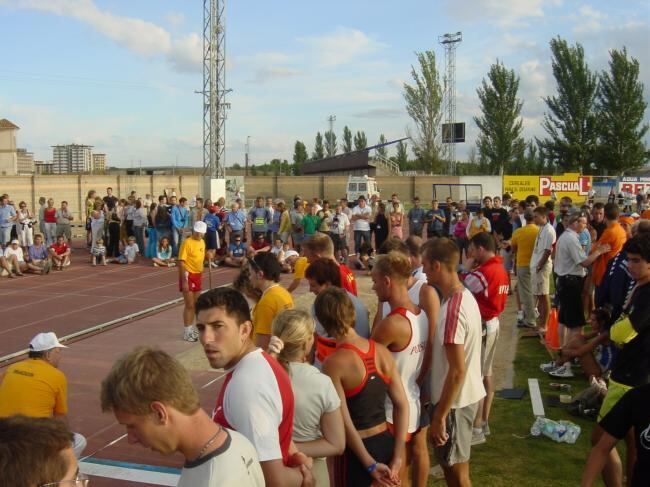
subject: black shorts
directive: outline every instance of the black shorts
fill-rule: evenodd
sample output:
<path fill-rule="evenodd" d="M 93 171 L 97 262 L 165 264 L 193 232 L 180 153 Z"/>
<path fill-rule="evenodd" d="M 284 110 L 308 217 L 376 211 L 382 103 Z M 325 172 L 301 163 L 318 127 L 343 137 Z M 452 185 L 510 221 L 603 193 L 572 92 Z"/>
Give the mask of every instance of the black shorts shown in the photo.
<path fill-rule="evenodd" d="M 337 479 L 343 479 L 342 485 L 368 487 L 372 484 L 373 480 L 362 463 L 349 447 L 346 447 L 345 452 L 335 467 Z M 362 440 L 364 445 L 369 453 L 377 463 L 382 463 L 388 465 L 392 459 L 394 447 L 394 437 L 387 431 Z"/>
<path fill-rule="evenodd" d="M 584 278 L 579 276 L 568 275 L 566 276 L 557 276 L 556 296 L 559 307 L 558 322 L 569 328 L 577 328 L 585 325 L 585 319 L 582 298 L 582 294 Z"/>
<path fill-rule="evenodd" d="M 216 250 L 217 248 L 217 232 L 215 231 L 207 231 L 205 235 L 205 246 L 206 250 Z"/>

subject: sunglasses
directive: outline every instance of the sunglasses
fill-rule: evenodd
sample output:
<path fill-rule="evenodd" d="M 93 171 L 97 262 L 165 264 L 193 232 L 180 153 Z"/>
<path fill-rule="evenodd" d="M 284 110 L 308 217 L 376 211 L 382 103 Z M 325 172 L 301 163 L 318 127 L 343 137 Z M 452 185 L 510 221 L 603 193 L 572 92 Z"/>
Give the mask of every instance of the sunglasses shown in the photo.
<path fill-rule="evenodd" d="M 84 474 L 78 471 L 74 480 L 65 480 L 57 482 L 42 484 L 38 487 L 55 487 L 59 486 L 78 487 L 87 487 L 90 481 L 88 477 Z"/>

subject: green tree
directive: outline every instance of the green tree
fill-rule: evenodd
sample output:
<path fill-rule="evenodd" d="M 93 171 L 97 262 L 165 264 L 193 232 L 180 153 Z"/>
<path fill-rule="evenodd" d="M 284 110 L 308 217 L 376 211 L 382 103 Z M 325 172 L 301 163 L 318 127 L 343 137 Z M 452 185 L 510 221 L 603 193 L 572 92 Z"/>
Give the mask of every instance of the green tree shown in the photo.
<path fill-rule="evenodd" d="M 358 150 L 362 150 L 368 147 L 366 135 L 364 131 L 357 131 L 354 137 L 354 149 L 358 151 Z"/>
<path fill-rule="evenodd" d="M 250 175 L 253 176 L 257 176 L 257 167 L 254 165 L 250 167 Z"/>
<path fill-rule="evenodd" d="M 520 115 L 523 104 L 517 95 L 519 84 L 519 79 L 512 70 L 506 69 L 504 65 L 498 62 L 492 65 L 488 73 L 488 79 L 483 78 L 481 87 L 477 89 L 482 115 L 473 118 L 480 131 L 477 141 L 478 151 L 489 163 L 492 173 L 503 175 L 504 169 L 517 159 L 522 157 L 525 149 L 525 143 L 521 135 L 523 128 L 523 123 Z"/>
<path fill-rule="evenodd" d="M 300 175 L 302 171 L 302 166 L 308 159 L 308 155 L 307 150 L 305 144 L 301 141 L 296 141 L 294 146 L 293 163 L 293 175 Z"/>
<path fill-rule="evenodd" d="M 376 149 L 377 154 L 383 158 L 387 158 L 388 152 L 387 148 L 385 147 L 381 147 Z M 387 140 L 384 134 L 382 133 L 379 138 L 378 144 L 383 144 L 387 142 Z"/>
<path fill-rule="evenodd" d="M 628 59 L 627 52 L 624 47 L 622 51 L 614 50 L 610 52 L 609 72 L 604 71 L 600 77 L 600 86 L 597 103 L 599 122 L 598 130 L 599 144 L 597 155 L 598 167 L 620 175 L 628 171 L 642 167 L 649 160 L 649 154 L 643 139 L 648 131 L 648 124 L 643 122 L 647 104 L 643 97 L 644 86 L 639 80 L 639 61 L 634 58 Z"/>
<path fill-rule="evenodd" d="M 403 141 L 399 141 L 396 146 L 397 154 L 395 159 L 398 165 L 399 165 L 400 171 L 407 170 L 408 160 L 408 155 L 407 144 Z"/>
<path fill-rule="evenodd" d="M 540 147 L 546 159 L 563 171 L 578 170 L 588 174 L 594 161 L 597 145 L 597 115 L 595 109 L 595 103 L 598 85 L 598 78 L 589 68 L 585 60 L 583 47 L 578 43 L 574 46 L 570 46 L 558 36 L 550 41 L 552 56 L 552 69 L 557 85 L 557 96 L 546 97 L 545 101 L 550 112 L 545 114 L 542 126 L 550 136 L 540 142 Z"/>
<path fill-rule="evenodd" d="M 323 137 L 319 131 L 316 136 L 315 141 L 314 151 L 312 154 L 312 160 L 319 160 L 325 158 L 325 151 L 323 143 Z"/>
<path fill-rule="evenodd" d="M 405 83 L 403 95 L 405 99 L 407 112 L 415 124 L 415 134 L 411 135 L 414 152 L 421 162 L 422 168 L 434 172 L 440 172 L 443 166 L 440 156 L 440 149 L 439 134 L 442 115 L 442 104 L 444 88 L 440 81 L 440 76 L 436 64 L 436 58 L 433 50 L 416 53 L 419 65 L 418 70 L 413 65 L 410 72 L 414 82 L 413 86 Z"/>
<path fill-rule="evenodd" d="M 349 129 L 347 125 L 346 125 L 343 130 L 343 143 L 341 147 L 341 148 L 344 153 L 351 152 L 352 150 L 353 138 L 351 130 Z"/>
<path fill-rule="evenodd" d="M 287 160 L 285 159 L 284 159 L 281 164 L 281 174 L 283 174 L 287 176 L 291 175 L 291 166 Z"/>
<path fill-rule="evenodd" d="M 333 157 L 337 152 L 337 139 L 336 134 L 332 131 L 326 131 L 325 134 L 325 152 L 327 157 Z"/>

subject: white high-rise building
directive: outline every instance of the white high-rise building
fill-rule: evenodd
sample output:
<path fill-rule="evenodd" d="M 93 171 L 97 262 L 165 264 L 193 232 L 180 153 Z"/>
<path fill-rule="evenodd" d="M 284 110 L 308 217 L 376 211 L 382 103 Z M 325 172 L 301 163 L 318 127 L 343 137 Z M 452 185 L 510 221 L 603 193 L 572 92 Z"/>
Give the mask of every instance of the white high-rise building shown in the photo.
<path fill-rule="evenodd" d="M 69 144 L 65 145 L 59 145 L 53 146 L 52 172 L 55 174 L 78 173 L 89 172 L 92 170 L 92 146 L 77 144 Z"/>
<path fill-rule="evenodd" d="M 92 153 L 92 171 L 95 173 L 103 173 L 106 169 L 106 154 L 100 153 Z"/>

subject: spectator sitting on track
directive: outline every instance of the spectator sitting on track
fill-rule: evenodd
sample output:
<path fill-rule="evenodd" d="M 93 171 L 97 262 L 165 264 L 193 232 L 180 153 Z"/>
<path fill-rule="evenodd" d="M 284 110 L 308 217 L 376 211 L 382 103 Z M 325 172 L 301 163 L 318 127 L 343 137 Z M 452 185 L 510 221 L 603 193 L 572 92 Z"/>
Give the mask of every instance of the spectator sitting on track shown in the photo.
<path fill-rule="evenodd" d="M 118 422 L 126 427 L 129 443 L 138 443 L 167 456 L 179 451 L 184 456 L 185 462 L 178 483 L 179 487 L 208 487 L 216 485 L 247 487 L 264 486 L 264 479 L 255 448 L 243 435 L 214 423 L 200 405 L 199 398 L 188 373 L 179 362 L 163 351 L 139 347 L 118 360 L 102 383 L 101 392 L 101 406 L 103 411 L 112 411 Z"/>
<path fill-rule="evenodd" d="M 113 261 L 118 264 L 124 264 L 128 265 L 132 264 L 136 262 L 139 255 L 139 249 L 135 237 L 131 236 L 132 237 L 128 237 L 127 244 L 118 258 Z"/>
<path fill-rule="evenodd" d="M 176 259 L 172 255 L 172 248 L 169 240 L 167 237 L 163 237 L 158 243 L 157 253 L 156 256 L 152 258 L 153 264 L 156 267 L 174 267 L 176 264 Z"/>
<path fill-rule="evenodd" d="M 28 252 L 28 260 L 30 265 L 33 266 L 38 267 L 43 274 L 49 273 L 51 266 L 50 256 L 47 248 L 43 242 L 43 237 L 38 233 L 34 238 L 34 244 L 29 247 Z"/>
<path fill-rule="evenodd" d="M 330 378 L 308 363 L 314 341 L 314 319 L 304 310 L 286 310 L 276 317 L 273 322 L 273 336 L 271 340 L 270 352 L 290 375 L 295 401 L 294 424 L 293 438 L 299 451 L 314 459 L 313 472 L 317 485 L 329 487 L 330 481 L 325 458 L 338 456 L 343 453 L 345 446 L 345 433 L 340 399 Z M 338 277 L 338 269 L 334 268 L 334 273 Z M 331 264 L 327 259 L 322 259 Z"/>
<path fill-rule="evenodd" d="M 365 270 L 369 276 L 374 265 L 376 253 L 374 249 L 369 242 L 363 242 L 360 247 L 358 255 L 353 255 L 349 257 L 350 266 L 358 270 Z"/>
<path fill-rule="evenodd" d="M 103 239 L 99 238 L 91 248 L 91 262 L 92 266 L 97 266 L 97 260 L 99 259 L 101 265 L 107 265 L 106 256 L 106 248 L 103 243 Z"/>
<path fill-rule="evenodd" d="M 37 273 L 44 273 L 45 267 L 42 267 L 26 262 L 23 250 L 20 246 L 18 240 L 14 238 L 4 251 L 4 257 L 6 260 L 7 265 L 17 276 L 22 276 L 23 272 L 30 271 Z M 47 269 L 48 273 L 49 269 Z"/>
<path fill-rule="evenodd" d="M 267 486 L 272 487 L 288 487 L 313 484 L 308 458 L 304 454 L 296 453 L 292 443 L 294 412 L 294 398 L 288 374 L 277 361 L 255 346 L 253 342 L 253 327 L 248 304 L 242 294 L 230 288 L 216 288 L 200 296 L 196 304 L 197 320 L 201 343 L 211 367 L 215 369 L 225 368 L 228 372 L 219 394 L 212 420 L 223 426 L 231 428 L 243 434 L 256 448 Z M 259 254 L 255 259 L 260 259 L 264 254 Z"/>
<path fill-rule="evenodd" d="M 67 423 L 68 404 L 67 391 L 67 380 L 64 374 L 58 368 L 62 348 L 68 348 L 59 342 L 57 336 L 52 332 L 37 334 L 31 341 L 29 345 L 29 358 L 13 364 L 8 367 L 0 384 L 0 418 L 19 414 L 33 418 L 54 417 Z M 80 456 L 86 445 L 86 439 L 78 433 L 74 433 L 72 445 L 76 458 Z"/>
<path fill-rule="evenodd" d="M 290 264 L 285 261 L 285 254 L 284 245 L 279 235 L 275 240 L 274 246 L 270 250 L 276 258 L 280 264 L 282 269 L 282 273 L 291 273 L 291 268 Z"/>
<path fill-rule="evenodd" d="M 271 249 L 271 245 L 267 239 L 266 239 L 265 235 L 260 233 L 261 234 L 257 234 L 255 240 L 251 244 L 248 250 L 249 257 L 251 257 L 259 253 L 265 252 L 269 252 Z"/>
<path fill-rule="evenodd" d="M 242 236 L 239 234 L 235 234 L 234 239 L 229 245 L 227 255 L 224 262 L 227 266 L 236 267 L 241 267 L 246 259 L 247 248 L 247 244 L 242 242 Z"/>
<path fill-rule="evenodd" d="M 63 235 L 57 237 L 56 242 L 51 245 L 49 249 L 51 258 L 55 268 L 58 270 L 62 270 L 64 266 L 65 267 L 69 266 L 71 262 L 70 256 L 71 254 L 70 249 L 67 243 L 66 243 Z"/>
<path fill-rule="evenodd" d="M 30 418 L 23 416 L 14 416 L 8 418 L 0 419 L 0 485 L 6 486 L 27 487 L 70 485 L 79 485 L 88 478 L 79 472 L 78 464 L 71 446 L 71 434 L 65 424 L 55 419 L 49 418 Z"/>

